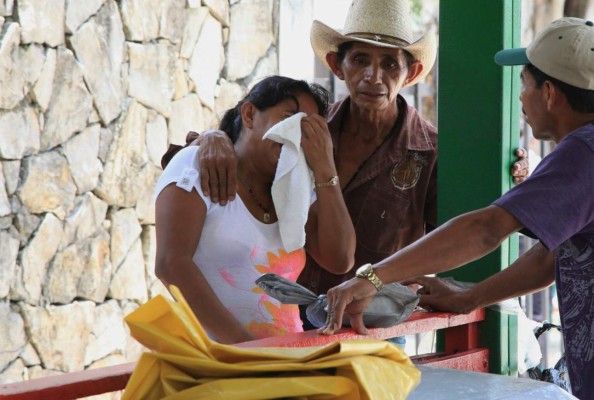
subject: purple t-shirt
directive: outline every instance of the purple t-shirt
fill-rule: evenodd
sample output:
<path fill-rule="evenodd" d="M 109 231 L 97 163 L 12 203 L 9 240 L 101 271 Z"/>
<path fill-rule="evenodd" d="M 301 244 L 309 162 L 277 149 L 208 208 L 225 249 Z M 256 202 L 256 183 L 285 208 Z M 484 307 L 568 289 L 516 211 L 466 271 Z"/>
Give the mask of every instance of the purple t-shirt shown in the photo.
<path fill-rule="evenodd" d="M 509 212 L 525 226 L 524 233 L 540 240 L 546 248 L 556 253 L 556 280 L 565 350 L 573 394 L 582 399 L 594 399 L 594 124 L 589 124 L 578 129 L 562 139 L 552 153 L 543 159 L 531 177 L 521 184 L 513 188 L 493 203 Z"/>

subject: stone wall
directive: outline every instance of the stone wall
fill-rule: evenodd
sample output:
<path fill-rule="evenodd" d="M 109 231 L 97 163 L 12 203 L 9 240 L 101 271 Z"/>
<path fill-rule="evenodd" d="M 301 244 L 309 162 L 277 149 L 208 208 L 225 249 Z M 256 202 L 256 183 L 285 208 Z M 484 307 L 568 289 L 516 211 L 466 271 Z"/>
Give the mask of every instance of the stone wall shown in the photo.
<path fill-rule="evenodd" d="M 183 143 L 187 131 L 214 127 L 221 112 L 233 104 L 254 81 L 277 71 L 278 0 L 0 0 L 0 209 L 0 384 L 135 360 L 142 349 L 128 335 L 122 318 L 148 299 L 165 291 L 153 274 L 155 244 L 153 186 L 161 171 L 159 161 L 169 143 Z"/>

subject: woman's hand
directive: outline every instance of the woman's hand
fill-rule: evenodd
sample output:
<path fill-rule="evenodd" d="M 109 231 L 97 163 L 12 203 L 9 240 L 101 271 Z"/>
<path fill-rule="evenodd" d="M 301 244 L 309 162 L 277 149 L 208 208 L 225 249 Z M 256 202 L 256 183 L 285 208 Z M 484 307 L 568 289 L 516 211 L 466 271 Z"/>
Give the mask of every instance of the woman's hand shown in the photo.
<path fill-rule="evenodd" d="M 358 334 L 367 334 L 368 331 L 363 322 L 363 313 L 367 308 L 373 297 L 377 293 L 377 289 L 370 282 L 365 279 L 357 278 L 353 278 L 329 290 L 327 294 L 328 304 L 328 314 L 325 326 L 319 329 L 318 332 L 325 335 L 332 335 L 342 327 L 343 316 L 346 311 L 349 316 L 351 326 Z"/>
<path fill-rule="evenodd" d="M 332 185 L 316 189 L 316 201 L 310 208 L 306 225 L 306 249 L 311 257 L 323 268 L 334 274 L 342 274 L 348 272 L 354 264 L 354 254 L 356 242 L 354 229 L 339 185 Z M 319 115 L 313 114 L 302 119 L 301 123 L 302 135 L 301 144 L 306 161 L 313 172 L 315 183 L 321 183 L 328 182 L 338 175 L 334 161 L 332 139 L 325 119 Z"/>
<path fill-rule="evenodd" d="M 326 181 L 331 177 L 336 175 L 336 169 L 334 163 L 332 139 L 325 119 L 319 115 L 314 114 L 303 118 L 301 122 L 302 134 L 301 144 L 307 163 L 312 170 L 317 181 Z"/>

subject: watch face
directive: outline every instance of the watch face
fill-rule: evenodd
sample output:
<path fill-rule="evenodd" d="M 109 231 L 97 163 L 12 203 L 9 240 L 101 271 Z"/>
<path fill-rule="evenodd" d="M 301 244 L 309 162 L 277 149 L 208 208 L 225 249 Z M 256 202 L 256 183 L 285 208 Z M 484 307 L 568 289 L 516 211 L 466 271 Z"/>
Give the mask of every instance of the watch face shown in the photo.
<path fill-rule="evenodd" d="M 371 265 L 367 264 L 360 267 L 356 270 L 356 274 L 359 275 L 366 275 L 367 273 L 367 271 L 370 266 Z"/>

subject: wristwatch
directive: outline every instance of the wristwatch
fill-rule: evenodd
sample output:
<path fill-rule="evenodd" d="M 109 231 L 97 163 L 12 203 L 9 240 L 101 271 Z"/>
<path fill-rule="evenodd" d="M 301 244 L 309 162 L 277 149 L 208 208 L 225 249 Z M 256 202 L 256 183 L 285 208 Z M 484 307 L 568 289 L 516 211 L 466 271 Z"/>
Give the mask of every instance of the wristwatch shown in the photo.
<path fill-rule="evenodd" d="M 338 185 L 339 179 L 339 177 L 337 176 L 332 176 L 329 181 L 320 183 L 315 182 L 315 188 L 319 188 L 323 187 L 334 186 Z"/>
<path fill-rule="evenodd" d="M 362 278 L 366 279 L 375 286 L 378 292 L 384 289 L 384 285 L 377 275 L 375 273 L 373 269 L 372 264 L 368 263 L 363 265 L 356 270 L 355 276 L 358 278 Z"/>

